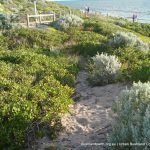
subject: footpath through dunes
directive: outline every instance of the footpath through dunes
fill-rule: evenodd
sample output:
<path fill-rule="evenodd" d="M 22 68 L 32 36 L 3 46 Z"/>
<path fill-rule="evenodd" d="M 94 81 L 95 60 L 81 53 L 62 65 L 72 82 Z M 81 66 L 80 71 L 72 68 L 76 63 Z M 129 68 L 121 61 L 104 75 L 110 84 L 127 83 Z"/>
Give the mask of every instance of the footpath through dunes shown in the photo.
<path fill-rule="evenodd" d="M 126 88 L 126 85 L 122 83 L 110 84 L 110 85 L 94 87 L 89 86 L 88 82 L 87 81 L 87 72 L 83 71 L 80 71 L 77 78 L 76 83 L 76 93 L 75 98 L 74 96 L 75 101 L 74 105 L 70 106 L 70 109 L 71 113 L 64 116 L 61 121 L 63 126 L 65 127 L 65 130 L 59 134 L 58 138 L 52 142 L 48 138 L 44 137 L 44 138 L 38 141 L 38 150 L 43 150 L 46 148 L 51 149 L 76 150 L 85 150 L 83 149 L 90 150 L 101 150 L 105 149 L 105 146 L 97 146 L 85 145 L 83 144 L 94 143 L 105 143 L 106 141 L 106 137 L 109 132 L 111 129 L 111 125 L 113 118 L 113 114 L 111 108 L 114 101 L 120 92 L 122 90 Z"/>

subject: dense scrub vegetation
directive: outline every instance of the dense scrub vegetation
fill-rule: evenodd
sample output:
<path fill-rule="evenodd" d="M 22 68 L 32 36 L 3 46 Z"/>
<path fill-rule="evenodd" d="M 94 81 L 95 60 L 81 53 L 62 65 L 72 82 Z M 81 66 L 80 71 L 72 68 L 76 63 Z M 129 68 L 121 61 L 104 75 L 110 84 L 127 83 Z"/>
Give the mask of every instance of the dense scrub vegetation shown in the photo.
<path fill-rule="evenodd" d="M 145 23 L 138 23 L 134 22 L 136 23 L 127 23 L 125 27 L 128 29 L 132 30 L 146 36 L 150 37 L 150 25 Z"/>
<path fill-rule="evenodd" d="M 38 48 L 49 49 L 55 47 L 59 47 L 59 46 L 67 41 L 69 37 L 66 33 L 58 31 L 38 30 L 39 31 L 33 29 L 29 30 L 31 29 L 20 28 L 22 29 L 15 29 L 10 32 L 9 31 L 5 32 L 5 36 L 8 40 L 7 44 L 8 44 L 9 49 L 13 49 L 19 47 L 20 47 L 21 44 L 26 47 L 31 48 L 29 47 L 36 48 L 34 47 Z"/>
<path fill-rule="evenodd" d="M 26 15 L 29 14 L 34 14 L 34 0 L 0 0 L 0 14 L 4 14 L 6 15 L 15 14 L 19 18 L 18 22 L 22 23 L 26 23 Z M 54 2 L 42 0 L 37 0 L 37 10 L 39 14 L 47 14 L 55 12 L 56 16 L 56 18 L 67 13 L 69 14 L 71 11 L 74 14 L 80 14 L 80 11 L 75 9 L 64 6 Z M 33 18 L 31 19 L 35 21 Z"/>
<path fill-rule="evenodd" d="M 49 46 L 55 46 L 57 42 L 60 45 L 66 39 L 66 35 L 62 33 L 55 33 L 55 35 L 49 31 L 36 30 L 21 29 L 17 30 L 8 31 L 3 37 L 1 34 L 0 53 L 0 119 L 0 149 L 6 148 L 11 149 L 21 149 L 25 141 L 25 138 L 30 131 L 27 127 L 35 121 L 40 122 L 46 122 L 55 124 L 55 122 L 61 114 L 68 111 L 68 105 L 72 103 L 71 97 L 73 93 L 73 88 L 75 77 L 77 70 L 77 64 L 64 54 L 61 52 L 57 54 L 50 51 Z M 34 42 L 39 44 L 37 48 L 33 48 Z"/>
<path fill-rule="evenodd" d="M 7 28 L 7 30 L 12 28 L 12 23 L 14 20 L 13 21 L 13 16 L 12 15 L 8 15 L 0 14 L 0 30 L 6 30 Z"/>
<path fill-rule="evenodd" d="M 111 19 L 107 19 L 107 20 L 103 18 L 99 20 L 97 19 L 99 18 L 89 18 L 91 19 L 86 19 L 84 25 L 84 30 L 93 31 L 101 34 L 105 37 L 97 44 L 94 39 L 92 44 L 90 42 L 78 45 L 75 48 L 76 52 L 85 56 L 89 55 L 92 56 L 96 55 L 97 52 L 101 53 L 103 52 L 107 53 L 111 55 L 116 55 L 121 63 L 122 63 L 122 70 L 123 78 L 132 81 L 138 81 L 140 80 L 144 82 L 149 80 L 150 78 L 150 53 L 149 46 L 150 40 L 145 36 L 143 36 L 131 30 L 126 30 L 124 27 L 122 29 L 119 25 L 119 29 L 116 25 L 116 22 Z M 97 30 L 97 29 L 100 23 L 101 25 L 101 29 L 102 30 Z M 104 31 L 108 31 L 109 34 L 104 34 Z M 108 27 L 110 24 L 110 26 L 111 31 L 110 32 Z M 129 31 L 132 36 L 128 35 Z M 107 25 L 102 25 L 103 24 L 104 24 L 107 23 Z M 103 19 L 103 23 L 100 22 L 102 22 Z M 112 29 L 111 27 L 112 24 Z M 142 50 L 144 51 L 139 51 Z"/>
<path fill-rule="evenodd" d="M 71 97 L 74 92 L 74 83 L 76 74 L 78 71 L 78 56 L 84 56 L 91 62 L 86 64 L 89 71 L 90 84 L 95 85 L 102 85 L 120 81 L 138 81 L 145 82 L 150 81 L 150 54 L 149 45 L 150 41 L 149 36 L 149 24 L 131 23 L 124 20 L 118 20 L 114 18 L 101 16 L 82 18 L 67 15 L 67 19 L 68 26 L 64 28 L 60 21 L 64 21 L 65 17 L 61 20 L 57 21 L 57 26 L 59 23 L 59 28 L 37 29 L 14 28 L 10 30 L 5 30 L 11 28 L 5 28 L 11 22 L 4 18 L 1 30 L 0 39 L 0 140 L 0 149 L 24 149 L 27 143 L 34 141 L 33 135 L 40 136 L 48 134 L 41 130 L 46 123 L 52 131 L 62 114 L 68 111 L 68 105 L 72 103 Z M 145 132 L 148 128 L 145 123 L 149 124 L 148 120 L 149 108 L 149 101 L 146 94 L 149 90 L 149 83 L 143 83 L 134 84 L 132 90 L 127 90 L 122 93 L 114 109 L 118 115 L 118 126 L 114 127 L 110 140 L 113 142 L 132 141 L 138 141 L 141 137 L 142 143 L 147 135 Z M 50 7 L 54 9 L 69 10 L 69 8 L 52 3 L 46 3 L 39 1 L 38 10 L 44 11 L 48 11 Z M 32 2 L 24 0 L 18 8 L 20 12 L 32 11 L 28 5 Z M 11 12 L 10 6 L 13 2 L 14 6 L 20 2 L 14 0 L 12 1 L 1 1 L 3 7 L 9 6 L 4 10 Z M 139 111 L 138 117 L 135 122 L 141 126 L 134 126 L 134 120 L 132 120 L 136 111 Z M 128 136 L 120 138 L 121 134 L 125 132 L 128 127 Z M 130 113 L 132 114 L 128 119 L 126 115 Z M 131 120 L 132 127 L 127 125 Z M 115 130 L 116 127 L 119 129 L 120 133 Z M 54 133 L 48 132 L 52 136 Z M 39 128 L 35 127 L 38 123 Z M 126 118 L 122 120 L 123 116 Z M 126 119 L 126 122 L 122 121 Z"/>
<path fill-rule="evenodd" d="M 112 39 L 110 39 L 108 44 L 111 46 L 116 45 L 114 46 L 123 47 L 129 47 L 138 49 L 146 52 L 147 51 L 150 49 L 147 43 L 145 43 L 135 35 L 133 33 L 129 32 L 119 32 L 115 33 L 112 37 Z"/>
<path fill-rule="evenodd" d="M 33 13 L 34 11 L 34 0 L 6 0 L 8 1 L 4 0 L 0 0 L 1 7 L 0 12 L 3 13 L 15 13 L 22 14 Z M 59 4 L 58 3 L 50 2 L 43 0 L 38 0 L 37 3 L 37 8 L 39 13 L 44 13 L 42 12 L 48 13 L 50 11 L 56 11 L 54 12 L 59 13 L 59 11 L 65 12 L 63 11 L 69 12 L 69 10 L 73 10 L 73 11 L 78 13 L 78 10 L 73 9 Z"/>
<path fill-rule="evenodd" d="M 93 31 L 97 33 L 99 33 L 106 36 L 110 35 L 115 32 L 119 31 L 121 28 L 111 22 L 108 22 L 110 21 L 106 19 L 108 18 L 102 19 L 104 18 L 100 19 L 102 18 L 91 17 L 93 18 L 87 19 L 85 20 L 84 25 L 84 30 L 88 30 Z"/>

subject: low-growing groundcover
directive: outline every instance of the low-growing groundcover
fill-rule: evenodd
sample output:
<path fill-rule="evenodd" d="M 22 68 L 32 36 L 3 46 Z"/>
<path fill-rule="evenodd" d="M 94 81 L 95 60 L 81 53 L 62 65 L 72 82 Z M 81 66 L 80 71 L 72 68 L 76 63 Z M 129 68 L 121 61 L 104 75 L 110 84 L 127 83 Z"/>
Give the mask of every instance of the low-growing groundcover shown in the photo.
<path fill-rule="evenodd" d="M 101 34 L 105 36 L 110 36 L 111 34 L 121 30 L 122 29 L 118 26 L 110 22 L 108 18 L 104 18 L 103 16 L 103 19 L 99 17 L 93 17 L 86 19 L 83 24 L 84 28 L 84 30 L 93 31 L 97 33 Z"/>
<path fill-rule="evenodd" d="M 50 49 L 34 48 L 30 47 L 26 41 L 33 36 L 32 32 L 38 35 L 43 31 L 34 30 L 22 29 L 23 33 L 24 43 L 14 43 L 17 48 L 9 49 L 9 45 L 14 39 L 10 37 L 5 39 L 6 37 L 0 36 L 4 38 L 3 43 L 1 43 L 0 50 L 0 149 L 18 150 L 24 149 L 27 137 L 29 133 L 28 128 L 33 122 L 46 122 L 49 124 L 53 123 L 54 124 L 61 114 L 68 111 L 68 105 L 72 103 L 71 97 L 74 91 L 72 87 L 74 85 L 75 75 L 77 71 L 77 64 L 71 61 L 69 57 L 62 53 L 58 54 L 52 53 Z M 51 43 L 51 39 L 46 36 L 42 35 L 43 39 L 43 42 Z M 8 45 L 3 44 L 6 39 L 8 44 Z M 41 38 L 41 45 L 45 45 L 43 44 Z M 28 33 L 31 31 L 31 34 Z M 13 31 L 11 35 L 13 35 Z"/>
<path fill-rule="evenodd" d="M 134 23 L 128 22 L 125 27 L 128 29 L 132 30 L 146 36 L 150 37 L 150 24 L 146 23 L 142 23 L 136 22 Z"/>
<path fill-rule="evenodd" d="M 150 79 L 150 51 L 149 51 L 146 53 L 138 49 L 127 47 L 129 48 L 124 47 L 123 48 L 119 48 L 113 49 L 112 50 L 110 53 L 114 55 L 118 56 L 119 59 L 122 64 L 122 71 L 124 78 L 131 81 L 135 81 L 138 82 L 139 80 L 143 82 L 149 81 Z"/>
<path fill-rule="evenodd" d="M 45 49 L 49 49 L 53 47 L 57 47 L 66 42 L 68 39 L 69 38 L 67 34 L 63 32 L 58 31 L 56 30 L 55 32 L 48 30 L 43 30 L 31 29 L 19 28 L 21 29 L 16 29 L 9 31 L 5 32 L 4 36 L 8 39 L 7 42 L 9 49 L 15 49 L 19 47 L 24 46 L 29 48 L 32 47 L 32 48 L 35 47 Z"/>

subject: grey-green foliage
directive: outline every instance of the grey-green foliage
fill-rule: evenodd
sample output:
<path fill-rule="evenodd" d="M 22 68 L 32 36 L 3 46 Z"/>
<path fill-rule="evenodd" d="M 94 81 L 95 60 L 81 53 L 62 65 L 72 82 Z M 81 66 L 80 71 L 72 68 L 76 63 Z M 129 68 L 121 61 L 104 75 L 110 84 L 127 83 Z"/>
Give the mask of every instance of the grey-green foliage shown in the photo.
<path fill-rule="evenodd" d="M 82 25 L 83 23 L 83 19 L 82 19 L 79 17 L 75 15 L 68 15 L 70 14 L 66 15 L 62 17 L 54 23 L 54 27 L 59 30 L 65 30 L 69 28 L 70 27 L 78 27 Z"/>
<path fill-rule="evenodd" d="M 51 49 L 50 47 L 50 52 L 54 54 L 60 54 L 60 49 L 53 47 Z"/>
<path fill-rule="evenodd" d="M 0 30 L 4 30 L 7 29 L 7 30 L 12 28 L 13 27 L 13 23 L 17 21 L 18 19 L 19 18 L 15 15 L 1 14 L 0 15 Z"/>
<path fill-rule="evenodd" d="M 134 34 L 130 32 L 117 32 L 114 34 L 113 35 L 112 39 L 109 40 L 109 45 L 124 46 L 137 48 L 137 49 L 145 51 L 149 50 L 149 47 L 147 43 L 145 43 Z"/>
<path fill-rule="evenodd" d="M 114 124 L 113 125 L 113 129 L 109 136 L 109 142 L 116 143 L 149 143 L 150 141 L 150 82 L 145 83 L 137 82 L 139 83 L 134 83 L 130 90 L 127 89 L 122 91 L 119 96 L 118 99 L 114 105 L 114 112 L 115 112 L 117 116 Z M 137 147 L 132 146 L 131 148 L 134 150 L 139 150 L 143 149 L 144 150 L 148 150 L 147 146 L 140 147 L 142 146 L 135 146 Z M 128 148 L 124 146 L 122 149 Z M 113 148 L 116 149 L 116 147 Z"/>
<path fill-rule="evenodd" d="M 118 58 L 112 55 L 102 54 L 104 53 L 100 54 L 98 53 L 96 56 L 92 57 L 92 70 L 89 75 L 89 82 L 90 80 L 91 84 L 96 85 L 102 85 L 115 82 L 120 72 L 121 65 L 118 60 Z"/>
<path fill-rule="evenodd" d="M 122 20 L 119 20 L 115 22 L 115 24 L 121 27 L 126 27 L 127 24 L 126 21 Z"/>

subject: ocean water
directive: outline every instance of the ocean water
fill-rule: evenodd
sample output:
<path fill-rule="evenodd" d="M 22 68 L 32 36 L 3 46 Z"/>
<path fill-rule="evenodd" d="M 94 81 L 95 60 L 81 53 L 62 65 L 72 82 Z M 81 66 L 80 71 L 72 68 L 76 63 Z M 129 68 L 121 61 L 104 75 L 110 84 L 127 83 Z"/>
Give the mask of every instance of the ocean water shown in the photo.
<path fill-rule="evenodd" d="M 84 6 L 89 6 L 89 7 L 91 11 L 95 11 L 100 12 L 104 14 L 108 14 L 114 16 L 118 16 L 122 17 L 129 18 L 133 16 L 133 14 L 136 14 L 139 22 L 149 22 L 150 24 L 150 0 L 71 0 L 65 1 L 67 0 L 60 0 L 62 1 L 57 1 L 58 3 L 75 8 L 82 9 L 82 10 L 86 7 Z"/>

